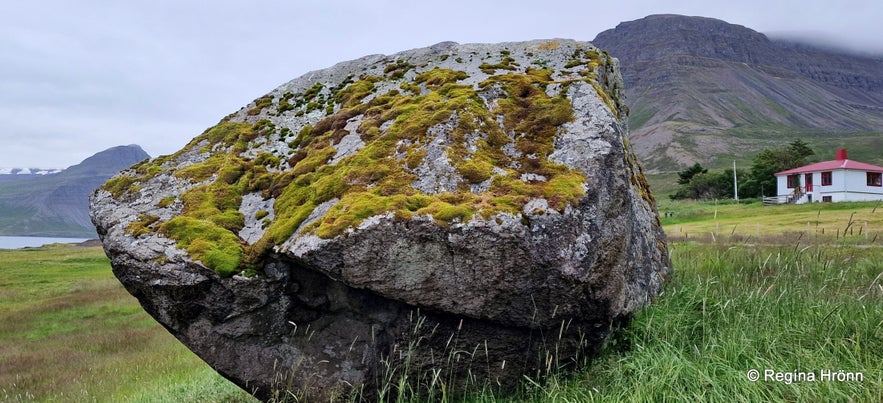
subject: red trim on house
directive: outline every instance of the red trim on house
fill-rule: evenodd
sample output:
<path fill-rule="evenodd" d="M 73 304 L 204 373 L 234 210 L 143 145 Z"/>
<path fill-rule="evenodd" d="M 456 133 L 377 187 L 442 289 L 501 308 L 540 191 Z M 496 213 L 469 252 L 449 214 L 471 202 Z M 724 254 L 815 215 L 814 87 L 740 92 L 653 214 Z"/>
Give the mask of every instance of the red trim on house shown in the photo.
<path fill-rule="evenodd" d="M 812 164 L 788 170 L 778 172 L 774 175 L 786 175 L 822 171 L 830 171 L 838 169 L 861 170 L 868 171 L 883 172 L 883 167 L 851 160 L 832 160 Z"/>

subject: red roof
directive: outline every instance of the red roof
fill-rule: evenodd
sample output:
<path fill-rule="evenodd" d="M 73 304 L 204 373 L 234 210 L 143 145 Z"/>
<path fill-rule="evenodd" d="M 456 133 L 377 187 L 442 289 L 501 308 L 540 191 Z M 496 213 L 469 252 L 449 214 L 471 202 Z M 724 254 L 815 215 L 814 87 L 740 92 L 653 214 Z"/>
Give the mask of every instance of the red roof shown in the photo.
<path fill-rule="evenodd" d="M 859 170 L 868 171 L 883 172 L 883 167 L 856 161 L 845 159 L 840 160 L 833 160 L 816 163 L 779 172 L 774 175 L 786 175 L 824 171 L 829 171 L 839 169 Z"/>

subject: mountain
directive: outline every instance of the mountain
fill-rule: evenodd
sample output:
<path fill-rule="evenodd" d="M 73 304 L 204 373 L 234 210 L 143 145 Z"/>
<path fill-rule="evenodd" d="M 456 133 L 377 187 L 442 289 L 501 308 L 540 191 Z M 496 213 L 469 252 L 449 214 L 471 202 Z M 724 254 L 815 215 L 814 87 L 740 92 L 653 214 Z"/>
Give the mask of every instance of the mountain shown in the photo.
<path fill-rule="evenodd" d="M 883 59 L 848 53 L 791 41 L 771 39 L 749 28 L 710 18 L 673 15 L 652 15 L 645 18 L 620 24 L 615 28 L 600 33 L 592 42 L 621 61 L 630 115 L 631 141 L 645 165 L 653 172 L 676 170 L 696 162 L 713 166 L 726 165 L 734 159 L 749 159 L 758 150 L 800 138 L 814 146 L 818 154 L 828 154 L 836 147 L 848 147 L 853 156 L 877 163 L 883 162 Z"/>
<path fill-rule="evenodd" d="M 149 157 L 139 146 L 135 145 L 114 147 L 98 153 L 73 166 L 56 173 L 44 174 L 16 174 L 0 175 L 0 235 L 66 236 L 77 237 L 94 237 L 95 233 L 89 217 L 89 195 L 109 178 L 123 169 Z"/>

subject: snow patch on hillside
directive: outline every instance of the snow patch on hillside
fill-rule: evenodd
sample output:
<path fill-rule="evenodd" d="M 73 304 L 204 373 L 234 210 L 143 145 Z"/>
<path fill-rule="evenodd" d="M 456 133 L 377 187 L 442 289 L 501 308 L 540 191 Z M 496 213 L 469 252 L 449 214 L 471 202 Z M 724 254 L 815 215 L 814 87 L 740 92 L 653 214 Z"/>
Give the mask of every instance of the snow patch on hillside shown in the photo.
<path fill-rule="evenodd" d="M 64 170 L 59 168 L 8 168 L 0 167 L 0 175 L 42 175 L 53 174 L 58 173 Z"/>

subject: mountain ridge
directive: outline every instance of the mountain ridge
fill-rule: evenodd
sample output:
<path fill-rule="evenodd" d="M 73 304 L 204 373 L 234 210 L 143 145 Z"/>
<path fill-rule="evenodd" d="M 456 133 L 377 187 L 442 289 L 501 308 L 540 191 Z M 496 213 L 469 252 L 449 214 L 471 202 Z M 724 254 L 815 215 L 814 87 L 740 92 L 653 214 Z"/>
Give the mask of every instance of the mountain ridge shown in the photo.
<path fill-rule="evenodd" d="M 855 55 L 846 51 L 835 52 L 796 42 L 772 39 L 752 29 L 711 18 L 664 14 L 621 23 L 612 29 L 599 33 L 592 42 L 620 59 L 631 116 L 630 121 L 631 136 L 637 152 L 651 172 L 674 171 L 697 162 L 707 165 L 721 165 L 733 158 L 743 158 L 768 146 L 781 144 L 799 137 L 807 139 L 823 152 L 837 147 L 873 145 L 883 127 L 883 59 Z"/>
<path fill-rule="evenodd" d="M 0 181 L 0 235 L 64 236 L 83 237 L 94 237 L 95 233 L 88 215 L 88 198 L 92 191 L 121 170 L 149 157 L 139 145 L 132 145 L 113 147 L 90 156 L 81 162 L 58 172 L 44 175 L 5 175 L 17 178 Z"/>

